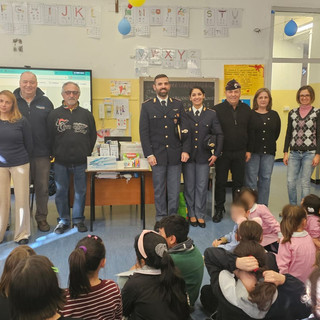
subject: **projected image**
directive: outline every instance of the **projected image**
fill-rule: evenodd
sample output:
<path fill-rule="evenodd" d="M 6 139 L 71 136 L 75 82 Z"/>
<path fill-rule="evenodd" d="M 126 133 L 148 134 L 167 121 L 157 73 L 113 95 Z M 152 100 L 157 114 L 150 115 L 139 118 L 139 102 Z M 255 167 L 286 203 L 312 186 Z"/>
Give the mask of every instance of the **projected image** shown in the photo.
<path fill-rule="evenodd" d="M 51 69 L 33 69 L 4 67 L 0 67 L 0 91 L 6 89 L 12 91 L 19 87 L 20 74 L 26 71 L 31 71 L 37 76 L 38 82 L 38 86 L 52 102 L 55 108 L 61 106 L 62 102 L 61 90 L 64 83 L 68 81 L 76 82 L 80 86 L 81 92 L 79 100 L 80 106 L 91 111 L 91 85 L 92 87 L 91 78 L 92 73 L 91 70 L 73 70 Z"/>

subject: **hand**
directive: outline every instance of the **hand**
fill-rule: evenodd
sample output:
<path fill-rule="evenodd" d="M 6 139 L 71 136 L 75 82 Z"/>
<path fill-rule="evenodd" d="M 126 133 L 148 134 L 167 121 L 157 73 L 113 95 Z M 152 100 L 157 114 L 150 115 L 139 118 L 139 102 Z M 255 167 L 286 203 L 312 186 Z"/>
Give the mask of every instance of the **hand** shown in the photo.
<path fill-rule="evenodd" d="M 286 277 L 282 274 L 281 274 L 274 271 L 268 270 L 263 273 L 264 281 L 265 282 L 273 283 L 277 286 L 283 285 L 286 279 Z"/>
<path fill-rule="evenodd" d="M 259 265 L 257 259 L 252 256 L 247 256 L 249 257 L 245 257 L 237 258 L 236 261 L 236 267 L 241 270 L 250 272 L 254 270 L 259 268 Z"/>
<path fill-rule="evenodd" d="M 288 158 L 288 153 L 286 153 L 288 152 L 284 153 L 283 162 L 286 166 L 288 165 L 288 161 L 289 157 Z"/>
<path fill-rule="evenodd" d="M 318 154 L 317 153 L 313 159 L 312 166 L 315 167 L 319 164 L 320 159 L 320 155 Z"/>
<path fill-rule="evenodd" d="M 213 241 L 212 245 L 213 247 L 217 247 L 221 244 L 223 243 L 222 240 L 217 239 Z"/>
<path fill-rule="evenodd" d="M 251 152 L 246 152 L 245 157 L 245 161 L 248 162 L 249 162 L 249 161 L 251 158 Z"/>
<path fill-rule="evenodd" d="M 153 156 L 149 156 L 147 159 L 150 166 L 154 166 L 157 165 L 157 161 L 155 156 L 151 155 Z"/>
<path fill-rule="evenodd" d="M 189 158 L 189 154 L 186 152 L 182 152 L 181 155 L 181 162 L 187 162 Z"/>
<path fill-rule="evenodd" d="M 209 161 L 209 165 L 210 167 L 213 166 L 213 165 L 217 159 L 218 158 L 214 155 L 213 155 L 207 160 Z"/>

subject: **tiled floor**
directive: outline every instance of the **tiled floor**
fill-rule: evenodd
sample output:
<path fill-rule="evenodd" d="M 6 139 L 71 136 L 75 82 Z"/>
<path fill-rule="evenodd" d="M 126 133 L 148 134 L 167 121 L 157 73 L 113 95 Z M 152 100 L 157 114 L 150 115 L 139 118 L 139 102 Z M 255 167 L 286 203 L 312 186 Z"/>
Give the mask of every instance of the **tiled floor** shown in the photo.
<path fill-rule="evenodd" d="M 101 278 L 108 278 L 116 280 L 116 274 L 129 268 L 135 263 L 135 256 L 133 246 L 134 237 L 141 231 L 141 223 L 135 206 L 114 206 L 111 215 L 109 207 L 96 207 L 97 220 L 94 225 L 94 233 L 100 236 L 103 240 L 106 246 L 107 252 L 107 263 L 105 269 L 101 271 Z M 79 239 L 87 234 L 80 234 L 74 229 L 70 230 L 62 235 L 57 235 L 52 232 L 56 223 L 57 213 L 54 202 L 54 196 L 49 200 L 49 222 L 51 226 L 51 231 L 47 233 L 42 233 L 37 230 L 35 222 L 32 222 L 32 235 L 30 239 L 30 246 L 34 248 L 37 253 L 48 256 L 59 269 L 60 282 L 62 287 L 66 287 L 68 279 L 68 257 Z M 214 225 L 208 215 L 207 227 L 204 229 L 190 227 L 190 236 L 202 253 L 211 244 L 212 240 L 223 235 L 233 229 L 233 223 L 230 219 L 227 206 L 227 212 L 222 222 Z M 270 209 L 277 218 L 281 209 L 288 201 L 286 186 L 286 168 L 281 163 L 276 163 L 273 174 L 270 201 Z M 12 240 L 13 236 L 12 231 L 8 231 L 4 241 L 0 246 L 0 272 L 2 271 L 5 258 L 13 248 L 17 246 Z M 153 228 L 155 211 L 153 205 L 147 205 L 146 209 L 147 215 L 147 228 Z M 199 302 L 198 302 L 192 318 L 201 320 L 207 318 L 203 312 Z M 313 193 L 319 194 L 320 187 L 313 184 L 312 189 Z M 205 271 L 203 283 L 208 284 L 209 278 Z M 208 212 L 211 207 L 210 191 L 208 194 Z M 231 200 L 230 190 L 227 196 L 228 205 Z M 89 208 L 86 208 L 86 217 L 89 217 Z"/>

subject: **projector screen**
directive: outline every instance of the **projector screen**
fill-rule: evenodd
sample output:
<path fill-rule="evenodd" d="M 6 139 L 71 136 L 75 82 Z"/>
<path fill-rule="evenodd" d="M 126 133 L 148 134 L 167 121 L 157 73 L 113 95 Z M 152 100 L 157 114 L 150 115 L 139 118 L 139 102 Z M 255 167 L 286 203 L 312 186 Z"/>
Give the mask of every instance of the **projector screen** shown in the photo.
<path fill-rule="evenodd" d="M 31 71 L 37 76 L 38 82 L 38 86 L 52 102 L 55 108 L 61 106 L 62 102 L 61 90 L 64 83 L 68 81 L 76 82 L 80 86 L 81 92 L 79 100 L 80 106 L 89 110 L 92 111 L 92 70 L 64 69 L 30 68 L 0 67 L 0 91 L 6 89 L 12 91 L 19 87 L 20 74 L 26 71 Z"/>

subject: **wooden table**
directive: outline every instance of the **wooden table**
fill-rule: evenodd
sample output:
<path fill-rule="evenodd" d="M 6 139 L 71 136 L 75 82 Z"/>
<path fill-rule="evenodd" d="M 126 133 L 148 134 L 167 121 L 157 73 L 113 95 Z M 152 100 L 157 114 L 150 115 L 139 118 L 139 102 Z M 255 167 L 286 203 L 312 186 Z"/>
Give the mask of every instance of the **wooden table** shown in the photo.
<path fill-rule="evenodd" d="M 93 222 L 95 219 L 96 192 L 95 188 L 96 180 L 96 174 L 99 172 L 103 173 L 107 172 L 126 173 L 132 173 L 130 174 L 138 173 L 140 180 L 140 198 L 141 214 L 141 218 L 143 226 L 143 229 L 145 229 L 145 206 L 146 200 L 145 179 L 145 175 L 148 174 L 148 178 L 152 181 L 151 177 L 152 173 L 151 169 L 133 168 L 116 168 L 118 169 L 99 170 L 91 170 L 89 169 L 85 171 L 89 174 L 90 184 L 90 231 L 93 231 Z M 122 198 L 120 202 L 104 201 L 99 203 L 101 205 L 108 204 L 139 204 L 130 202 L 130 196 L 126 198 L 123 194 L 119 194 L 118 198 Z M 103 179 L 103 178 L 99 180 L 107 180 L 110 184 L 114 183 L 116 185 L 119 179 Z M 148 194 L 149 203 L 151 196 L 153 200 L 153 191 L 152 194 Z M 114 190 L 117 194 L 119 190 L 115 187 Z M 125 200 L 129 201 L 128 203 Z"/>

